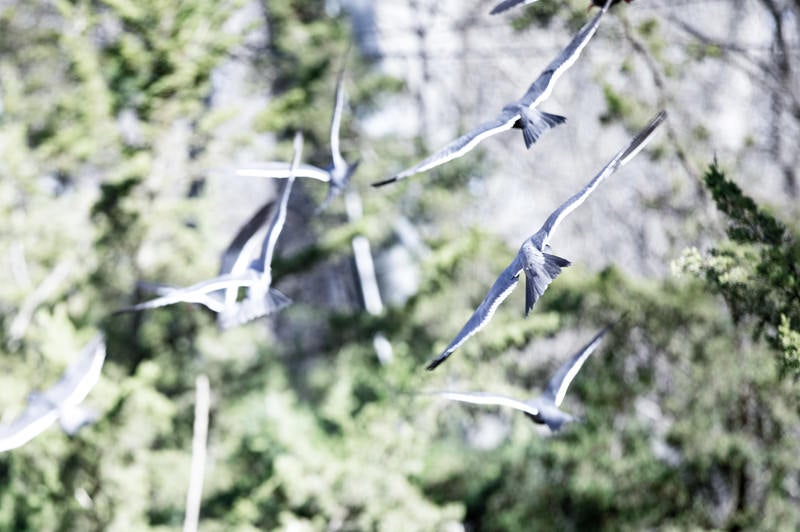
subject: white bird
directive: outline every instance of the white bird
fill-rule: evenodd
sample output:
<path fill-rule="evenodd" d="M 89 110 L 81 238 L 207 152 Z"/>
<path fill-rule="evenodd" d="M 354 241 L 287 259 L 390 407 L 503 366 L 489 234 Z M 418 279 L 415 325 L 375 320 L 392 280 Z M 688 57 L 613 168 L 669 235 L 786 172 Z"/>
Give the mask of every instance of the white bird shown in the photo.
<path fill-rule="evenodd" d="M 293 171 L 299 165 L 303 144 L 303 136 L 299 132 L 295 135 L 293 160 L 290 167 L 290 175 L 284 187 L 276 209 L 269 203 L 263 206 L 241 229 L 223 255 L 220 271 L 225 272 L 213 278 L 188 287 L 159 287 L 160 297 L 118 310 L 115 313 L 157 308 L 180 302 L 202 304 L 218 314 L 218 324 L 223 329 L 271 314 L 289 305 L 292 300 L 272 286 L 271 264 L 276 243 L 285 223 L 288 201 L 295 178 Z M 263 238 L 261 252 L 258 258 L 249 263 L 255 241 L 254 237 L 259 229 L 258 225 L 274 209 L 270 225 Z M 240 288 L 247 288 L 247 296 L 241 301 L 235 300 Z M 216 295 L 218 291 L 224 291 L 224 299 Z"/>
<path fill-rule="evenodd" d="M 571 265 L 568 260 L 549 253 L 550 247 L 549 242 L 554 230 L 563 219 L 584 202 L 603 180 L 627 163 L 643 148 L 654 131 L 666 117 L 666 112 L 661 110 L 633 139 L 626 147 L 616 154 L 610 162 L 580 191 L 571 197 L 550 215 L 540 229 L 522 243 L 519 251 L 511 263 L 499 276 L 480 305 L 462 329 L 444 351 L 426 367 L 431 371 L 445 360 L 470 337 L 488 324 L 498 306 L 503 302 L 518 284 L 521 272 L 525 273 L 526 287 L 525 315 L 527 316 L 533 306 L 549 285 L 560 273 L 562 268 Z"/>
<path fill-rule="evenodd" d="M 552 376 L 544 393 L 534 399 L 526 401 L 521 401 L 507 396 L 484 392 L 455 392 L 445 391 L 432 393 L 447 399 L 468 403 L 484 405 L 493 405 L 510 407 L 522 411 L 537 424 L 545 424 L 554 432 L 559 430 L 564 423 L 572 422 L 575 418 L 559 409 L 567 390 L 584 363 L 597 347 L 609 328 L 608 326 L 602 330 L 557 370 Z"/>
<path fill-rule="evenodd" d="M 288 178 L 268 229 L 263 239 L 261 252 L 259 257 L 251 263 L 248 271 L 260 272 L 259 283 L 248 287 L 247 296 L 243 300 L 227 305 L 223 311 L 218 314 L 218 323 L 221 328 L 227 328 L 247 322 L 273 313 L 291 304 L 291 299 L 272 287 L 271 265 L 277 240 L 284 226 L 287 212 L 288 201 L 295 178 L 294 172 L 299 166 L 303 148 L 303 136 L 299 131 L 294 138 L 294 151 Z"/>
<path fill-rule="evenodd" d="M 523 137 L 526 147 L 530 148 L 545 131 L 566 121 L 565 117 L 544 112 L 536 108 L 549 97 L 556 82 L 564 72 L 572 66 L 597 30 L 601 18 L 608 8 L 608 2 L 595 17 L 583 26 L 571 41 L 530 86 L 521 98 L 506 105 L 494 119 L 483 123 L 420 162 L 385 180 L 373 183 L 373 186 L 382 186 L 421 172 L 429 170 L 464 155 L 475 148 L 483 140 L 504 131 L 514 128 L 522 129 Z"/>
<path fill-rule="evenodd" d="M 59 419 L 64 431 L 71 435 L 82 427 L 95 420 L 95 415 L 79 406 L 99 379 L 106 354 L 104 337 L 98 334 L 68 366 L 60 380 L 51 388 L 43 392 L 34 392 L 29 395 L 27 407 L 19 417 L 9 424 L 0 426 L 0 453 L 22 446 L 41 433 Z"/>
<path fill-rule="evenodd" d="M 324 210 L 333 198 L 340 194 L 347 186 L 360 161 L 349 163 L 345 160 L 340 151 L 340 128 L 345 96 L 343 88 L 344 67 L 339 73 L 335 93 L 335 103 L 331 121 L 330 132 L 331 163 L 323 169 L 309 164 L 299 164 L 294 172 L 295 177 L 310 178 L 329 183 L 328 196 L 318 208 L 317 212 Z M 269 162 L 238 169 L 237 175 L 248 177 L 283 178 L 289 178 L 290 165 L 282 162 Z"/>

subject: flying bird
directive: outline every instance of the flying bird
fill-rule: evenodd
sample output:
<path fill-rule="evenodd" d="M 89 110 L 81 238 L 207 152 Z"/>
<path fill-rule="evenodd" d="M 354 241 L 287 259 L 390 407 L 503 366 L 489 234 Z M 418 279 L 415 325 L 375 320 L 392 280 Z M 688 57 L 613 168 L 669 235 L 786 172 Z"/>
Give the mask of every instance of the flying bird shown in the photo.
<path fill-rule="evenodd" d="M 294 153 L 287 181 L 283 188 L 277 208 L 269 202 L 260 208 L 241 229 L 223 255 L 219 276 L 188 287 L 159 287 L 160 297 L 115 311 L 115 314 L 161 307 L 180 302 L 202 304 L 217 314 L 218 324 L 223 329 L 244 323 L 273 313 L 291 304 L 291 299 L 272 287 L 271 264 L 276 243 L 285 223 L 288 201 L 295 178 L 293 172 L 298 167 L 303 145 L 302 133 L 296 133 L 294 141 Z M 262 240 L 260 254 L 255 260 L 249 261 L 256 243 L 255 236 L 271 211 L 274 211 L 270 224 Z M 239 288 L 246 288 L 247 294 L 243 300 L 237 301 Z M 223 290 L 223 297 L 217 294 Z"/>
<path fill-rule="evenodd" d="M 233 302 L 228 294 L 228 304 L 223 311 L 218 314 L 218 324 L 223 329 L 242 324 L 273 313 L 291 304 L 291 300 L 278 290 L 271 287 L 272 280 L 271 265 L 277 240 L 285 223 L 289 197 L 296 177 L 294 173 L 299 166 L 303 147 L 303 135 L 298 132 L 294 138 L 293 157 L 290 167 L 289 174 L 276 210 L 273 215 L 268 229 L 262 241 L 262 248 L 259 257 L 250 264 L 248 272 L 259 272 L 258 283 L 248 287 L 245 299 Z"/>
<path fill-rule="evenodd" d="M 551 377 L 545 390 L 540 396 L 528 401 L 521 401 L 507 396 L 484 392 L 455 392 L 445 391 L 432 393 L 447 399 L 468 403 L 486 405 L 506 406 L 522 411 L 533 421 L 538 424 L 545 424 L 554 432 L 558 431 L 563 424 L 576 420 L 573 416 L 559 409 L 568 388 L 589 356 L 594 352 L 609 328 L 605 327 L 588 343 L 584 346 L 560 367 Z"/>
<path fill-rule="evenodd" d="M 349 163 L 343 157 L 340 150 L 340 127 L 345 98 L 343 86 L 344 67 L 339 71 L 335 93 L 334 108 L 330 128 L 331 162 L 324 169 L 310 164 L 299 164 L 293 174 L 297 177 L 314 179 L 329 183 L 327 197 L 317 209 L 317 213 L 326 209 L 330 202 L 346 188 L 360 161 Z M 290 165 L 282 162 L 269 162 L 249 167 L 241 168 L 236 171 L 237 175 L 249 177 L 288 178 L 290 171 Z M 349 49 L 345 54 L 345 59 L 349 53 Z"/>
<path fill-rule="evenodd" d="M 427 365 L 427 370 L 433 370 L 445 360 L 470 337 L 487 325 L 499 305 L 504 301 L 517 285 L 520 279 L 520 274 L 524 272 L 526 281 L 525 314 L 526 318 L 536 302 L 550 284 L 570 262 L 550 253 L 550 240 L 555 229 L 562 220 L 585 201 L 601 182 L 632 159 L 645 145 L 654 131 L 666 117 L 666 112 L 661 110 L 633 139 L 628 146 L 623 149 L 580 191 L 571 197 L 550 215 L 539 230 L 523 242 L 517 254 L 510 264 L 499 276 L 480 305 L 455 338 L 440 355 Z"/>
<path fill-rule="evenodd" d="M 601 18 L 608 8 L 607 4 L 595 17 L 585 24 L 556 58 L 552 61 L 532 84 L 521 98 L 504 106 L 498 115 L 493 119 L 483 123 L 447 145 L 432 155 L 413 166 L 385 180 L 373 183 L 373 186 L 382 186 L 439 166 L 464 155 L 475 148 L 483 140 L 504 131 L 514 128 L 521 129 L 526 147 L 530 148 L 544 132 L 564 122 L 565 117 L 540 111 L 536 108 L 549 97 L 556 82 L 566 70 L 572 66 L 597 30 Z"/>
<path fill-rule="evenodd" d="M 60 380 L 51 388 L 43 392 L 34 392 L 29 395 L 27 407 L 21 415 L 9 424 L 0 426 L 0 452 L 11 450 L 22 446 L 44 431 L 57 420 L 61 423 L 63 430 L 71 435 L 88 423 L 94 421 L 95 415 L 79 406 L 99 379 L 106 354 L 104 338 L 101 334 L 92 339 L 74 361 L 68 366 Z"/>
<path fill-rule="evenodd" d="M 504 0 L 495 6 L 490 12 L 491 15 L 502 13 L 509 9 L 518 5 L 530 5 L 538 0 Z M 591 0 L 590 4 L 590 8 L 594 6 L 603 7 L 606 2 L 603 0 Z M 618 3 L 622 0 L 611 0 L 611 6 Z M 629 3 L 633 0 L 624 0 Z"/>

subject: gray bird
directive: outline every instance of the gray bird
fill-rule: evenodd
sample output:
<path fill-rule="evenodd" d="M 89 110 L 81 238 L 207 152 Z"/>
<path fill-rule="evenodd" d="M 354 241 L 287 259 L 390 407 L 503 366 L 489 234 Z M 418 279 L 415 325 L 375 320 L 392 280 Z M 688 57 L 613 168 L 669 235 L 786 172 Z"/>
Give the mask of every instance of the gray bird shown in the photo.
<path fill-rule="evenodd" d="M 335 93 L 335 105 L 331 121 L 330 132 L 331 163 L 323 169 L 309 164 L 300 164 L 293 174 L 297 177 L 314 179 L 329 183 L 328 194 L 322 204 L 318 207 L 317 212 L 321 212 L 329 205 L 330 201 L 342 192 L 347 186 L 360 161 L 349 163 L 345 160 L 340 151 L 340 128 L 344 102 L 343 78 L 344 68 L 339 73 Z M 238 169 L 237 175 L 249 177 L 282 178 L 289 178 L 289 164 L 281 162 L 269 162 Z"/>
<path fill-rule="evenodd" d="M 482 302 L 459 333 L 446 349 L 427 366 L 427 370 L 433 370 L 446 359 L 470 337 L 488 324 L 498 306 L 504 301 L 517 285 L 520 279 L 520 274 L 524 272 L 526 281 L 525 316 L 529 314 L 530 310 L 549 285 L 560 273 L 563 268 L 571 264 L 568 260 L 549 253 L 551 236 L 558 225 L 563 219 L 584 202 L 603 180 L 623 166 L 637 154 L 645 145 L 654 131 L 666 117 L 666 111 L 661 111 L 633 139 L 628 146 L 621 150 L 582 190 L 571 197 L 550 215 L 540 229 L 522 243 L 519 251 L 511 263 L 499 276 Z"/>
<path fill-rule="evenodd" d="M 522 411 L 537 424 L 545 424 L 554 432 L 558 431 L 563 424 L 576 420 L 573 416 L 559 409 L 567 390 L 584 363 L 595 350 L 610 327 L 605 327 L 588 343 L 584 346 L 557 370 L 552 376 L 544 393 L 534 399 L 526 401 L 521 401 L 507 396 L 484 392 L 434 392 L 434 394 L 448 399 L 468 403 L 486 405 L 506 406 Z"/>
<path fill-rule="evenodd" d="M 268 204 L 261 208 L 242 228 L 223 256 L 221 271 L 229 271 L 216 277 L 185 288 L 162 287 L 158 290 L 163 294 L 157 298 L 115 311 L 116 313 L 156 308 L 180 302 L 203 304 L 218 315 L 218 324 L 223 329 L 271 314 L 289 305 L 292 300 L 272 287 L 271 264 L 276 243 L 285 223 L 288 200 L 295 178 L 293 171 L 298 167 L 303 145 L 303 135 L 297 132 L 294 141 L 294 154 L 287 180 L 276 209 Z M 255 242 L 254 238 L 259 229 L 258 224 L 269 210 L 274 210 L 270 225 L 263 238 L 261 251 L 258 258 L 249 263 Z M 236 300 L 240 288 L 246 288 L 248 295 L 241 301 Z M 225 292 L 223 298 L 218 295 L 219 291 Z"/>
<path fill-rule="evenodd" d="M 549 97 L 556 82 L 564 72 L 572 66 L 597 30 L 601 17 L 607 10 L 607 4 L 594 18 L 584 25 L 570 42 L 529 87 L 525 94 L 519 99 L 504 106 L 498 115 L 492 120 L 483 123 L 415 165 L 385 180 L 373 183 L 373 186 L 382 186 L 421 172 L 429 170 L 466 154 L 487 138 L 513 128 L 521 129 L 526 148 L 530 148 L 544 132 L 564 122 L 565 117 L 544 112 L 536 108 Z"/>
<path fill-rule="evenodd" d="M 22 446 L 37 436 L 58 420 L 66 433 L 72 435 L 83 426 L 95 420 L 95 415 L 90 411 L 79 406 L 99 379 L 106 354 L 104 337 L 98 334 L 68 366 L 60 380 L 51 388 L 43 392 L 34 392 L 29 395 L 27 407 L 19 417 L 9 424 L 0 426 L 0 452 L 11 450 Z"/>
<path fill-rule="evenodd" d="M 251 266 L 253 255 L 260 241 L 258 235 L 273 212 L 275 201 L 268 201 L 257 210 L 242 226 L 221 256 L 220 267 L 217 277 L 188 287 L 180 287 L 143 281 L 137 283 L 138 287 L 144 290 L 156 293 L 162 297 L 117 311 L 120 312 L 160 307 L 180 302 L 202 304 L 217 314 L 236 302 L 240 288 L 246 287 L 241 278 Z M 254 284 L 256 276 L 252 276 Z"/>

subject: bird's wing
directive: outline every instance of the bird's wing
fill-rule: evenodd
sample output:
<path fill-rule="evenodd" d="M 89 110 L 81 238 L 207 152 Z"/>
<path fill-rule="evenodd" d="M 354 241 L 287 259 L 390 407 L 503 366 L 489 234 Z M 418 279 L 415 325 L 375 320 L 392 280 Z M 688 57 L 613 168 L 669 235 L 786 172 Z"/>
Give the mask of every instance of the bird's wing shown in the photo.
<path fill-rule="evenodd" d="M 247 177 L 278 178 L 285 179 L 289 177 L 290 171 L 290 163 L 280 162 L 268 162 L 236 169 L 236 175 Z M 315 179 L 324 182 L 330 181 L 330 173 L 322 168 L 307 164 L 300 164 L 295 173 L 295 177 Z"/>
<path fill-rule="evenodd" d="M 504 0 L 495 6 L 490 12 L 492 15 L 501 13 L 519 4 L 523 4 L 526 5 L 534 2 L 537 0 Z"/>
<path fill-rule="evenodd" d="M 533 108 L 549 97 L 555 83 L 565 71 L 572 66 L 597 30 L 601 18 L 607 10 L 611 0 L 608 0 L 605 6 L 588 22 L 583 26 L 568 44 L 552 62 L 548 65 L 531 85 L 518 102 Z"/>
<path fill-rule="evenodd" d="M 249 220 L 241 227 L 232 241 L 223 253 L 221 259 L 219 274 L 240 273 L 244 271 L 252 259 L 252 251 L 257 242 L 254 237 L 265 224 L 273 209 L 274 205 L 274 201 L 269 201 L 259 208 Z"/>
<path fill-rule="evenodd" d="M 468 403 L 483 405 L 493 405 L 510 407 L 524 412 L 534 416 L 539 416 L 539 410 L 528 403 L 505 396 L 486 392 L 458 392 L 443 391 L 439 392 L 431 392 L 434 394 L 447 399 Z"/>
<path fill-rule="evenodd" d="M 510 265 L 504 270 L 495 282 L 482 302 L 455 338 L 439 356 L 429 363 L 426 369 L 433 370 L 445 360 L 470 337 L 479 331 L 488 324 L 498 306 L 507 298 L 519 282 L 519 274 L 523 269 L 518 254 Z"/>
<path fill-rule="evenodd" d="M 264 237 L 259 262 L 260 271 L 265 275 L 268 275 L 273 256 L 276 243 L 285 223 L 288 201 L 295 178 L 294 171 L 299 167 L 303 146 L 303 135 L 299 131 L 294 138 L 293 158 L 289 171 L 289 177 L 283 189 L 281 197 L 268 229 Z"/>
<path fill-rule="evenodd" d="M 25 444 L 45 430 L 57 420 L 58 416 L 57 409 L 47 401 L 42 398 L 30 402 L 23 413 L 11 423 L 0 427 L 0 453 L 17 448 Z"/>
<path fill-rule="evenodd" d="M 432 169 L 454 159 L 459 158 L 473 149 L 483 140 L 498 133 L 512 128 L 520 114 L 508 110 L 504 110 L 494 119 L 483 123 L 450 143 L 432 155 L 413 166 L 389 178 L 379 182 L 373 183 L 373 186 L 382 186 L 405 178 L 414 174 Z"/>
<path fill-rule="evenodd" d="M 239 275 L 226 274 L 183 288 L 175 288 L 160 297 L 134 305 L 116 310 L 113 314 L 157 308 L 181 302 L 188 303 L 198 303 L 206 305 L 213 311 L 218 312 L 221 303 L 217 302 L 212 308 L 209 303 L 215 302 L 214 298 L 209 298 L 210 293 L 231 288 L 246 287 L 252 287 L 260 282 L 254 274 L 249 272 L 245 272 Z"/>
<path fill-rule="evenodd" d="M 589 195 L 593 192 L 602 181 L 633 158 L 645 145 L 655 130 L 667 116 L 666 111 L 660 111 L 651 120 L 632 140 L 628 145 L 615 155 L 613 159 L 580 191 L 572 196 L 550 215 L 534 237 L 542 250 L 548 245 L 551 235 L 560 222 L 569 214 L 584 202 Z"/>
<path fill-rule="evenodd" d="M 91 340 L 73 362 L 69 364 L 61 378 L 49 389 L 43 394 L 45 398 L 58 408 L 75 406 L 82 402 L 96 384 L 99 379 L 106 355 L 106 346 L 103 334 L 99 334 Z"/>
<path fill-rule="evenodd" d="M 338 74 L 337 83 L 335 93 L 334 108 L 331 121 L 330 134 L 330 143 L 333 165 L 337 168 L 342 168 L 346 166 L 346 163 L 340 152 L 340 135 L 341 117 L 344 105 L 343 79 L 345 70 L 345 65 L 350 48 L 348 47 L 343 60 L 342 67 Z"/>
<path fill-rule="evenodd" d="M 576 353 L 555 372 L 550 379 L 547 387 L 541 397 L 552 402 L 557 408 L 561 405 L 567 390 L 584 363 L 595 350 L 610 327 L 606 326 L 596 336 Z"/>

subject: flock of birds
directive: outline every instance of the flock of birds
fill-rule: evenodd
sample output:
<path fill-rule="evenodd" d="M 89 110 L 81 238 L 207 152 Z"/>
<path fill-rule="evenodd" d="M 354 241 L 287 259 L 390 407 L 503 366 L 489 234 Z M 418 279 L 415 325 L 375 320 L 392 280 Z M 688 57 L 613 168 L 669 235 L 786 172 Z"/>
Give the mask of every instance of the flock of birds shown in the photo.
<path fill-rule="evenodd" d="M 358 166 L 358 161 L 349 164 L 340 153 L 339 136 L 344 100 L 343 67 L 338 76 L 330 134 L 331 163 L 325 169 L 302 163 L 303 135 L 295 134 L 291 163 L 273 162 L 237 170 L 243 176 L 286 179 L 279 198 L 262 205 L 241 228 L 223 254 L 218 276 L 187 287 L 145 285 L 158 294 L 154 299 L 120 309 L 116 313 L 146 310 L 182 302 L 203 305 L 216 314 L 218 326 L 224 330 L 277 312 L 291 303 L 291 299 L 272 286 L 271 264 L 277 242 L 285 222 L 289 197 L 296 178 L 303 177 L 329 183 L 328 194 L 318 210 L 325 209 L 335 197 L 344 191 Z M 443 352 L 427 364 L 428 371 L 438 367 L 472 336 L 488 325 L 496 309 L 513 291 L 525 273 L 525 317 L 547 288 L 571 262 L 551 253 L 550 240 L 558 225 L 588 198 L 600 183 L 636 156 L 667 116 L 662 110 L 579 191 L 553 211 L 538 231 L 525 240 L 507 268 L 498 277 L 479 306 Z M 513 128 L 521 129 L 526 148 L 530 148 L 544 132 L 566 121 L 564 117 L 539 110 L 539 105 L 548 98 L 557 80 L 578 58 L 597 30 L 602 17 L 617 0 L 591 0 L 602 9 L 576 33 L 576 35 L 530 86 L 521 98 L 504 106 L 495 118 L 483 123 L 418 163 L 373 186 L 382 186 L 431 169 L 464 155 L 488 137 Z M 45 393 L 30 393 L 27 407 L 17 419 L 0 427 L 0 453 L 25 444 L 58 420 L 69 435 L 97 417 L 78 406 L 98 381 L 105 358 L 105 343 L 101 334 L 93 339 L 67 368 L 61 379 Z M 589 356 L 594 352 L 610 327 L 606 327 L 560 367 L 552 376 L 543 394 L 532 400 L 524 401 L 492 393 L 441 391 L 431 393 L 446 399 L 475 404 L 504 406 L 520 410 L 536 423 L 545 424 L 554 432 L 575 418 L 559 409 L 569 386 Z M 491 13 L 498 13 L 519 4 L 528 4 L 535 0 L 504 0 Z"/>

